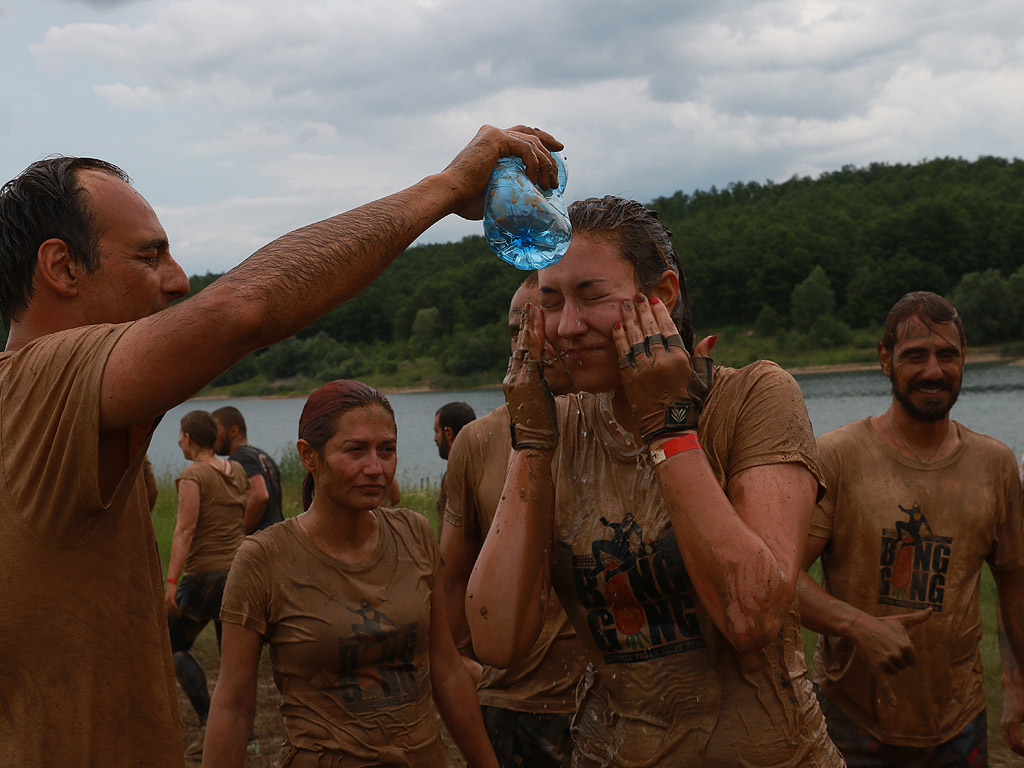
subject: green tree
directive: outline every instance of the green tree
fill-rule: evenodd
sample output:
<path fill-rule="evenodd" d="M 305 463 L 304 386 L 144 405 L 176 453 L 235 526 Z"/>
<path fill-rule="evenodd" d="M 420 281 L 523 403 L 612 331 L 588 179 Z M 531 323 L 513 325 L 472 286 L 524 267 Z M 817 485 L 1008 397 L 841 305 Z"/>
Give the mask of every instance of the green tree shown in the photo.
<path fill-rule="evenodd" d="M 832 314 L 822 314 L 815 320 L 810 330 L 810 337 L 819 345 L 826 348 L 843 347 L 849 345 L 852 339 L 852 330 L 841 320 Z"/>
<path fill-rule="evenodd" d="M 1015 305 L 1009 282 L 995 269 L 965 274 L 952 293 L 950 300 L 962 318 L 968 338 L 973 342 L 988 343 L 1008 338 L 1014 335 Z"/>
<path fill-rule="evenodd" d="M 830 284 L 828 277 L 823 268 L 819 265 L 814 268 L 805 280 L 794 288 L 791 295 L 791 324 L 793 328 L 803 333 L 807 333 L 818 318 L 823 315 L 829 315 L 835 313 L 836 303 L 835 296 Z"/>
<path fill-rule="evenodd" d="M 437 340 L 441 329 L 440 312 L 436 306 L 418 310 L 411 325 L 411 340 L 422 349 L 426 349 L 434 345 Z"/>
<path fill-rule="evenodd" d="M 755 331 L 758 335 L 767 337 L 775 334 L 779 329 L 780 325 L 777 313 L 772 306 L 765 304 L 757 317 L 755 324 Z"/>
<path fill-rule="evenodd" d="M 1008 278 L 1007 283 L 1013 303 L 1012 337 L 1016 338 L 1021 338 L 1024 334 L 1024 266 L 1022 266 Z"/>

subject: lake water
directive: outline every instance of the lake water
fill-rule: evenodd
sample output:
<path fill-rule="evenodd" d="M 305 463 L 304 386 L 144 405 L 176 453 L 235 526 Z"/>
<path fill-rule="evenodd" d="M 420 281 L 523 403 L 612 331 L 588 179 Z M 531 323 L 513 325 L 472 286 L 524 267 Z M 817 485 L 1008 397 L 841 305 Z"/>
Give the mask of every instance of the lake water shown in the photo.
<path fill-rule="evenodd" d="M 403 487 L 438 482 L 446 468 L 433 442 L 433 419 L 438 408 L 451 401 L 469 402 L 479 417 L 504 403 L 500 388 L 482 390 L 389 394 L 396 416 L 399 445 L 398 481 Z M 298 421 L 305 398 L 262 399 L 239 398 L 190 401 L 168 412 L 157 429 L 148 453 L 158 473 L 176 473 L 186 464 L 176 444 L 180 417 L 192 409 L 213 410 L 224 405 L 236 405 L 246 418 L 250 442 L 278 458 L 296 442 Z M 966 368 L 961 396 L 952 412 L 953 418 L 974 430 L 994 436 L 1011 447 L 1019 458 L 1024 445 L 1024 365 L 1002 364 L 973 364 Z M 878 369 L 867 371 L 796 375 L 805 398 L 816 436 L 851 421 L 884 411 L 891 399 L 889 382 Z"/>

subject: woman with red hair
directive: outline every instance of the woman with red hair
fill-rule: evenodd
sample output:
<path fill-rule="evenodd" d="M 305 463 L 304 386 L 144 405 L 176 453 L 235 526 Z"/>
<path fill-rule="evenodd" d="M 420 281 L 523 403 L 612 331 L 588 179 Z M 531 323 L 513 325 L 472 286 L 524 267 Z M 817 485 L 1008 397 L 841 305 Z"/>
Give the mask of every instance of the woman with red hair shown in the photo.
<path fill-rule="evenodd" d="M 203 766 L 242 766 L 256 699 L 257 671 L 263 643 L 269 644 L 275 682 L 281 694 L 287 742 L 279 765 L 295 768 L 318 766 L 437 766 L 446 764 L 433 703 L 470 765 L 498 766 L 483 728 L 474 688 L 452 641 L 437 577 L 440 561 L 436 538 L 424 517 L 410 510 L 380 507 L 394 479 L 397 461 L 395 419 L 390 403 L 379 391 L 359 382 L 339 380 L 326 384 L 310 395 L 300 418 L 297 451 L 308 473 L 303 486 L 304 513 L 247 538 L 238 552 L 229 575 L 223 603 L 223 658 L 206 735 Z"/>

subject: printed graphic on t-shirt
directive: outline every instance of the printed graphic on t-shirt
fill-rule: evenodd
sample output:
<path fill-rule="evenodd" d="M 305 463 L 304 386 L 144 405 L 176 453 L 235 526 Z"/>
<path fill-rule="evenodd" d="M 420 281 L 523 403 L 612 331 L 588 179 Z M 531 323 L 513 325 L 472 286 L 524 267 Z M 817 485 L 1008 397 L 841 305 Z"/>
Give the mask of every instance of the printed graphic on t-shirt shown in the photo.
<path fill-rule="evenodd" d="M 417 698 L 417 681 L 414 660 L 418 639 L 417 631 L 418 621 L 398 626 L 386 615 L 373 607 L 364 598 L 359 609 L 347 609 L 359 617 L 360 621 L 351 625 L 354 637 L 339 638 L 341 676 L 338 682 L 342 698 L 352 710 L 388 707 L 413 701 Z"/>
<path fill-rule="evenodd" d="M 610 522 L 602 517 L 600 522 L 611 531 L 611 537 L 592 542 L 590 555 L 573 555 L 572 560 L 573 586 L 578 597 L 590 631 L 607 664 L 636 662 L 672 655 L 705 647 L 706 643 L 700 630 L 692 587 L 671 529 L 654 542 L 645 543 L 642 529 L 630 512 L 621 522 Z"/>
<path fill-rule="evenodd" d="M 897 519 L 894 528 L 882 528 L 879 581 L 879 603 L 908 608 L 932 607 L 934 611 L 942 611 L 946 576 L 950 559 L 952 538 L 935 535 L 931 525 L 918 503 L 914 502 L 908 508 L 899 503 L 898 508 L 907 519 Z"/>

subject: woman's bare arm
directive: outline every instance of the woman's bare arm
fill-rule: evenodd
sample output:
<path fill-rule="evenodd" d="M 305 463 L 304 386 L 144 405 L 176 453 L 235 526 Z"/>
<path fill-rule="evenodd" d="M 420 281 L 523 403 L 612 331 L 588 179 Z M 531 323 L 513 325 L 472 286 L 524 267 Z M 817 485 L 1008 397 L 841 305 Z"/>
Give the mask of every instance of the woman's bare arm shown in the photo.
<path fill-rule="evenodd" d="M 205 738 L 202 765 L 206 768 L 239 768 L 244 764 L 248 737 L 252 729 L 257 696 L 258 667 L 263 644 L 263 638 L 255 631 L 226 621 L 223 625 L 222 654 L 219 675 L 211 703 Z"/>

